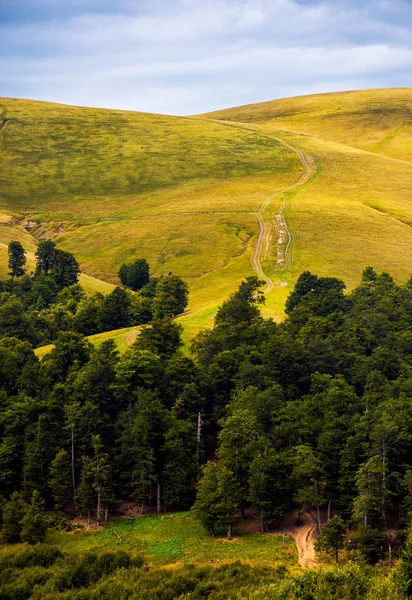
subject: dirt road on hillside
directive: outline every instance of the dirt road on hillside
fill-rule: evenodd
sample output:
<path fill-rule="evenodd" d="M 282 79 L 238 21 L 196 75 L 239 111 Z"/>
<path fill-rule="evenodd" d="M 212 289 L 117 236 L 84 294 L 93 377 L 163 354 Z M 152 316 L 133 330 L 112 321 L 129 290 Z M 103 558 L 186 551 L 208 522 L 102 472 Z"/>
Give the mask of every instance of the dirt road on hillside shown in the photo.
<path fill-rule="evenodd" d="M 274 283 L 272 279 L 265 274 L 261 262 L 261 256 L 264 244 L 269 245 L 271 236 L 271 226 L 267 224 L 263 217 L 263 213 L 267 210 L 270 203 L 279 196 L 282 196 L 281 204 L 275 216 L 275 220 L 277 232 L 276 247 L 276 261 L 278 269 L 283 271 L 291 267 L 292 261 L 292 251 L 296 238 L 295 234 L 291 229 L 284 214 L 287 207 L 288 192 L 292 192 L 308 183 L 318 173 L 318 167 L 314 158 L 311 154 L 276 137 L 272 136 L 267 136 L 296 153 L 305 170 L 297 182 L 277 192 L 265 200 L 256 215 L 259 225 L 259 232 L 251 258 L 251 262 L 256 275 L 266 283 L 265 293 L 271 292 L 274 288 Z"/>
<path fill-rule="evenodd" d="M 296 523 L 296 515 L 290 515 L 281 525 L 280 531 L 289 535 L 295 540 L 298 551 L 298 556 L 299 564 L 304 568 L 310 568 L 318 566 L 314 545 L 315 532 L 317 524 L 315 519 L 310 512 L 306 511 L 301 514 L 301 524 L 299 527 Z"/>

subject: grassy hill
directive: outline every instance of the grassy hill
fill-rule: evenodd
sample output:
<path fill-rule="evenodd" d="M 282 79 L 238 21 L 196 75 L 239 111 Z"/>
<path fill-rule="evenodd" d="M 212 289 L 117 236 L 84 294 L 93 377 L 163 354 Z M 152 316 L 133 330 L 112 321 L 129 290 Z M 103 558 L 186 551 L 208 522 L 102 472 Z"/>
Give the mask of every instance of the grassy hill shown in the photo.
<path fill-rule="evenodd" d="M 2 166 L 0 174 L 0 210 L 15 218 L 13 235 L 26 239 L 26 250 L 33 250 L 33 237 L 52 237 L 61 248 L 74 252 L 85 274 L 116 284 L 120 263 L 144 256 L 149 260 L 153 274 L 158 275 L 172 271 L 188 279 L 197 294 L 191 308 L 216 306 L 236 287 L 243 276 L 253 273 L 250 257 L 258 227 L 254 213 L 269 195 L 294 182 L 304 170 L 295 153 L 272 138 L 261 133 L 197 120 L 128 112 L 79 108 L 26 100 L 0 99 L 5 125 L 0 131 Z M 217 292 L 211 296 L 210 285 Z"/>
<path fill-rule="evenodd" d="M 353 288 L 366 265 L 391 272 L 398 281 L 405 281 L 412 273 L 412 135 L 411 131 L 412 89 L 396 89 L 326 94 L 281 100 L 226 110 L 189 119 L 122 111 L 79 108 L 26 100 L 0 99 L 5 125 L 0 131 L 2 162 L 0 178 L 0 271 L 6 272 L 6 246 L 10 239 L 18 239 L 33 253 L 38 238 L 51 237 L 59 246 L 74 253 L 81 265 L 83 281 L 93 287 L 118 283 L 116 273 L 121 263 L 145 255 L 155 276 L 172 271 L 188 280 L 191 292 L 189 310 L 182 319 L 186 341 L 200 329 L 212 325 L 216 308 L 246 275 L 253 274 L 251 259 L 256 256 L 273 288 L 267 295 L 266 315 L 281 319 L 285 298 L 302 270 L 311 269 L 319 274 L 340 276 Z"/>
<path fill-rule="evenodd" d="M 226 119 L 245 122 L 269 124 L 277 128 L 303 132 L 391 157 L 412 161 L 412 87 L 401 89 L 383 89 L 345 92 L 313 95 L 283 99 L 216 112 L 207 115 L 217 119 Z"/>
<path fill-rule="evenodd" d="M 304 150 L 316 158 L 319 169 L 317 177 L 310 185 L 296 190 L 286 212 L 287 221 L 296 238 L 293 250 L 293 264 L 281 277 L 291 285 L 302 270 L 309 269 L 323 275 L 341 276 L 352 288 L 358 282 L 363 268 L 368 265 L 390 272 L 398 281 L 404 281 L 412 274 L 412 164 L 405 160 L 404 146 L 401 137 L 393 136 L 392 149 L 402 160 L 361 149 L 372 138 L 380 139 L 384 121 L 382 114 L 393 114 L 393 122 L 404 123 L 407 131 L 406 115 L 412 106 L 412 90 L 373 90 L 366 92 L 354 92 L 294 98 L 225 110 L 201 117 L 221 120 L 232 125 L 250 128 L 276 136 Z M 277 312 L 288 291 L 288 286 L 274 291 L 267 303 Z M 347 134 L 343 144 L 332 140 L 339 139 L 344 128 Z M 381 110 L 372 110 L 373 105 L 381 106 Z"/>

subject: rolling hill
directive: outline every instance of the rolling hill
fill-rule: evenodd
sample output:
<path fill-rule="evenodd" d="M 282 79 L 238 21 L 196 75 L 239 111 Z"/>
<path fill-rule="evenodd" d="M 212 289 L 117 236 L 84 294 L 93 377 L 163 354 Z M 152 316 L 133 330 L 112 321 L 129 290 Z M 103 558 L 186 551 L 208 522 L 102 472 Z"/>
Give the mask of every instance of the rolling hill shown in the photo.
<path fill-rule="evenodd" d="M 244 277 L 255 272 L 266 280 L 266 315 L 281 319 L 285 298 L 302 270 L 342 277 L 350 287 L 356 286 L 365 265 L 388 271 L 399 281 L 407 281 L 412 271 L 412 130 L 409 122 L 412 109 L 412 89 L 338 93 L 287 99 L 236 108 L 190 118 L 72 107 L 25 100 L 0 99 L 3 126 L 0 132 L 2 167 L 0 174 L 0 209 L 4 214 L 0 223 L 0 263 L 5 265 L 7 241 L 19 238 L 31 252 L 39 238 L 52 237 L 60 247 L 75 253 L 85 275 L 115 284 L 120 263 L 141 256 L 147 257 L 155 276 L 172 271 L 188 280 L 191 292 L 189 311 L 182 319 L 186 337 L 211 324 L 216 308 Z"/>

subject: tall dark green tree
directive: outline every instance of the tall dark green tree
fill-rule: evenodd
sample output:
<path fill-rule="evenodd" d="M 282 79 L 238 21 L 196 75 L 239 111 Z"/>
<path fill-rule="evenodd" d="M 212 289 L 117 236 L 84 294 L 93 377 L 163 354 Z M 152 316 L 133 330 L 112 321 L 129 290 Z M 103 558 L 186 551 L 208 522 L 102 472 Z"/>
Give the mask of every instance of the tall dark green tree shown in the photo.
<path fill-rule="evenodd" d="M 21 538 L 21 531 L 22 527 L 21 522 L 25 513 L 25 506 L 21 494 L 15 490 L 11 495 L 11 496 L 8 502 L 6 502 L 3 508 L 2 520 L 3 522 L 1 531 L 4 540 L 10 543 L 19 542 Z"/>
<path fill-rule="evenodd" d="M 227 531 L 227 538 L 232 540 L 232 527 L 235 517 L 235 512 L 238 506 L 240 492 L 238 483 L 233 473 L 221 463 L 208 462 L 203 468 L 203 474 L 198 484 L 196 500 L 193 506 L 193 512 L 211 535 L 214 536 L 218 528 L 225 527 Z"/>
<path fill-rule="evenodd" d="M 119 287 L 116 287 L 114 291 L 107 295 L 99 311 L 98 317 L 98 321 L 101 331 L 109 331 L 125 327 L 130 324 L 130 306 L 131 304 L 129 296 L 127 292 Z"/>
<path fill-rule="evenodd" d="M 55 262 L 53 270 L 53 278 L 61 290 L 62 289 L 71 286 L 77 283 L 80 270 L 79 264 L 75 258 L 71 253 L 58 249 L 55 250 Z"/>
<path fill-rule="evenodd" d="M 291 467 L 290 462 L 285 455 L 277 452 L 269 447 L 266 447 L 256 455 L 251 463 L 249 471 L 249 499 L 253 507 L 257 512 L 260 521 L 261 531 L 267 531 L 269 523 L 282 518 L 286 504 L 290 497 L 291 487 L 291 479 L 290 475 Z"/>
<path fill-rule="evenodd" d="M 87 511 L 87 515 L 88 525 L 91 521 L 91 511 L 96 507 L 96 494 L 95 485 L 94 464 L 91 458 L 84 456 L 82 460 L 80 483 L 77 489 L 77 500 L 81 510 L 83 511 Z"/>
<path fill-rule="evenodd" d="M 333 556 L 337 564 L 339 560 L 339 552 L 344 546 L 346 528 L 344 522 L 340 516 L 335 515 L 325 524 L 320 535 L 317 538 L 315 542 L 315 548 L 319 551 L 324 551 Z"/>
<path fill-rule="evenodd" d="M 62 449 L 57 453 L 50 466 L 49 485 L 51 489 L 56 509 L 61 512 L 69 503 L 73 501 L 72 476 L 71 473 L 71 463 L 70 458 L 66 450 Z"/>
<path fill-rule="evenodd" d="M 8 260 L 9 274 L 13 280 L 16 277 L 21 277 L 25 272 L 25 268 L 26 261 L 25 252 L 23 247 L 20 242 L 16 241 L 11 241 L 8 246 Z"/>
<path fill-rule="evenodd" d="M 119 271 L 119 277 L 123 285 L 135 291 L 139 290 L 150 282 L 150 266 L 145 258 L 135 260 L 132 264 L 122 264 Z"/>
<path fill-rule="evenodd" d="M 54 242 L 50 240 L 43 240 L 39 242 L 35 255 L 36 257 L 36 274 L 42 273 L 46 276 L 50 275 L 56 263 L 56 246 Z"/>
<path fill-rule="evenodd" d="M 45 509 L 45 504 L 37 490 L 35 490 L 32 495 L 30 503 L 26 509 L 24 516 L 21 522 L 22 526 L 21 533 L 21 540 L 27 542 L 32 545 L 42 542 L 45 540 L 47 533 L 47 518 L 44 511 Z"/>
<path fill-rule="evenodd" d="M 188 303 L 189 289 L 187 284 L 178 276 L 169 273 L 169 274 L 161 278 L 156 287 L 156 294 L 152 304 L 154 319 L 159 320 L 169 317 L 170 318 L 176 317 L 184 311 Z"/>

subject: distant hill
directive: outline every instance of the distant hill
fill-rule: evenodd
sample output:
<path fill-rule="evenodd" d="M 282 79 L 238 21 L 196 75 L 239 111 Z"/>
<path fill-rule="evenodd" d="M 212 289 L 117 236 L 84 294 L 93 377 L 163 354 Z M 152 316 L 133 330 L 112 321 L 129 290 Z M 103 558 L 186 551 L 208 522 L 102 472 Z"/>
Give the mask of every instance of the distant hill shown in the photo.
<path fill-rule="evenodd" d="M 283 99 L 219 111 L 208 115 L 209 117 L 247 122 L 270 124 L 281 129 L 293 130 L 307 133 L 387 156 L 412 161 L 412 88 L 402 88 L 400 89 L 382 89 L 322 94 Z"/>
<path fill-rule="evenodd" d="M 120 263 L 146 256 L 154 276 L 172 271 L 189 281 L 191 297 L 188 315 L 183 316 L 187 337 L 210 325 L 217 306 L 236 288 L 243 277 L 256 273 L 267 281 L 266 315 L 281 319 L 285 299 L 299 274 L 308 268 L 321 275 L 340 276 L 353 288 L 366 265 L 391 272 L 398 281 L 405 281 L 412 274 L 412 136 L 411 131 L 412 89 L 334 93 L 287 99 L 235 108 L 190 118 L 66 106 L 28 100 L 0 99 L 0 146 L 2 165 L 0 172 L 0 211 L 5 214 L 0 225 L 0 270 L 5 273 L 6 243 L 12 238 L 22 239 L 31 252 L 40 238 L 52 237 L 60 247 L 74 253 L 86 275 L 115 284 Z"/>

